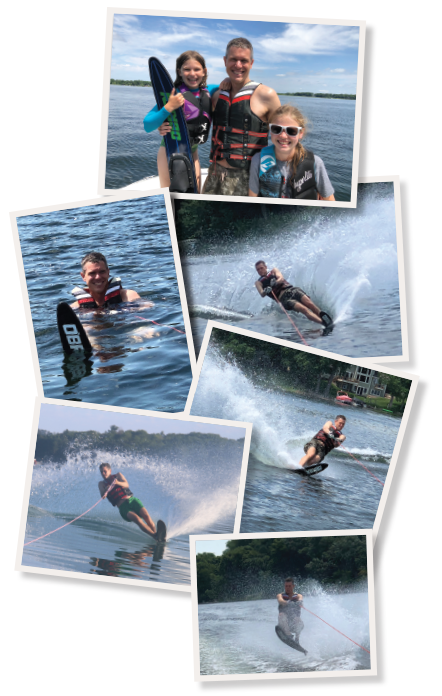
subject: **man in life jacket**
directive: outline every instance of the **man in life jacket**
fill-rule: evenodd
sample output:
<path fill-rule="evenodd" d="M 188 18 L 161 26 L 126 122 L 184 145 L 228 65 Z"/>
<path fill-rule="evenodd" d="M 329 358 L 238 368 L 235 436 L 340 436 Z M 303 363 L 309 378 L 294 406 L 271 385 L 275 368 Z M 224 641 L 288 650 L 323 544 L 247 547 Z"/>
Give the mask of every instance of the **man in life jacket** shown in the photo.
<path fill-rule="evenodd" d="M 76 302 L 72 303 L 71 307 L 75 309 L 81 308 L 83 309 L 106 308 L 111 305 L 132 301 L 141 297 L 133 290 L 129 290 L 123 289 L 119 278 L 113 278 L 109 279 L 110 273 L 107 261 L 104 255 L 98 252 L 92 252 L 85 255 L 81 262 L 82 269 L 81 276 L 86 284 L 86 288 L 75 288 L 72 292 L 76 298 Z"/>
<path fill-rule="evenodd" d="M 272 268 L 269 272 L 264 261 L 260 260 L 254 265 L 259 275 L 259 280 L 254 283 L 261 297 L 269 297 L 276 302 L 281 304 L 286 310 L 298 312 L 304 314 L 309 320 L 327 327 L 332 324 L 332 320 L 330 316 L 315 305 L 308 295 L 301 288 L 292 286 L 289 282 L 285 280 L 280 271 L 276 268 Z"/>
<path fill-rule="evenodd" d="M 299 465 L 303 467 L 314 465 L 322 461 L 329 452 L 338 447 L 345 441 L 346 436 L 341 433 L 346 422 L 346 417 L 343 415 L 337 415 L 334 422 L 328 420 L 321 430 L 309 442 L 304 445 L 305 456 L 301 458 Z"/>
<path fill-rule="evenodd" d="M 304 627 L 304 623 L 300 617 L 303 597 L 302 594 L 295 593 L 294 586 L 294 579 L 290 577 L 284 581 L 284 592 L 277 595 L 278 607 L 279 612 L 278 617 L 278 625 L 284 634 L 291 639 L 294 632 L 295 636 L 295 641 L 299 643 L 300 634 Z"/>
<path fill-rule="evenodd" d="M 212 100 L 214 108 L 212 138 L 210 158 L 211 162 L 202 194 L 248 196 L 248 184 L 251 159 L 253 155 L 267 145 L 269 116 L 281 103 L 275 90 L 262 84 L 249 80 L 249 74 L 254 62 L 252 44 L 246 38 L 235 38 L 228 42 L 224 59 L 226 71 L 231 81 L 231 88 L 230 92 L 220 89 L 214 93 Z"/>
<path fill-rule="evenodd" d="M 112 476 L 111 466 L 107 463 L 102 463 L 99 468 L 103 479 L 98 485 L 101 497 L 106 497 L 110 501 L 112 505 L 117 507 L 122 518 L 126 521 L 136 523 L 142 531 L 157 540 L 159 536 L 156 526 L 142 502 L 131 493 L 129 485 L 125 477 L 120 472 Z M 164 522 L 159 520 L 157 526 L 165 528 Z M 109 490 L 110 486 L 115 482 L 115 485 Z"/>

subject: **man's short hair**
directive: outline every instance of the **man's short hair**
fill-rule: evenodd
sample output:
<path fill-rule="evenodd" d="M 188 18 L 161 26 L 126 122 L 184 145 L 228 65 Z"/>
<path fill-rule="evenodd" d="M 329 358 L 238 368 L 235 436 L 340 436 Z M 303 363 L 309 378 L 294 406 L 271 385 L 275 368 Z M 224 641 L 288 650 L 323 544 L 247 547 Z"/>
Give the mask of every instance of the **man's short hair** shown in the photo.
<path fill-rule="evenodd" d="M 293 577 L 290 577 L 286 578 L 284 582 L 286 583 L 290 583 L 294 584 L 294 580 Z"/>
<path fill-rule="evenodd" d="M 231 47 L 236 47 L 250 50 L 250 57 L 253 61 L 253 47 L 251 43 L 248 39 L 244 38 L 235 38 L 230 40 L 226 48 L 226 58 Z"/>
<path fill-rule="evenodd" d="M 86 264 L 89 263 L 98 263 L 103 262 L 108 269 L 108 264 L 106 258 L 102 253 L 98 252 L 90 252 L 83 257 L 81 261 L 81 266 L 83 271 Z"/>
<path fill-rule="evenodd" d="M 261 260 L 260 260 L 255 263 L 255 267 L 256 269 L 258 265 L 262 264 L 266 265 L 265 261 Z"/>
<path fill-rule="evenodd" d="M 102 472 L 104 468 L 112 469 L 109 463 L 101 463 L 99 467 L 100 472 Z"/>
<path fill-rule="evenodd" d="M 345 416 L 343 415 L 337 415 L 335 419 L 335 420 L 342 419 L 345 421 L 347 420 Z"/>

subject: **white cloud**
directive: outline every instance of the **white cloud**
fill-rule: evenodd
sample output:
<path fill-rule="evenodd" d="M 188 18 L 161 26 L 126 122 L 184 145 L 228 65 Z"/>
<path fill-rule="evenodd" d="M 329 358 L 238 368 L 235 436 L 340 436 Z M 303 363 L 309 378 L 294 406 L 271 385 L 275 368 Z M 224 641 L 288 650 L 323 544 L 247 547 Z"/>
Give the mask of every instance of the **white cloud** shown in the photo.
<path fill-rule="evenodd" d="M 276 77 L 284 77 L 287 75 L 285 74 L 277 74 Z"/>
<path fill-rule="evenodd" d="M 311 55 L 332 54 L 350 48 L 357 48 L 359 40 L 359 28 L 355 27 L 335 25 L 318 25 L 288 24 L 282 34 L 264 37 L 259 41 L 259 45 L 267 51 L 278 54 L 305 55 Z"/>
<path fill-rule="evenodd" d="M 344 73 L 345 71 L 346 70 L 341 68 L 337 68 L 335 69 L 331 69 L 330 72 L 333 73 Z"/>

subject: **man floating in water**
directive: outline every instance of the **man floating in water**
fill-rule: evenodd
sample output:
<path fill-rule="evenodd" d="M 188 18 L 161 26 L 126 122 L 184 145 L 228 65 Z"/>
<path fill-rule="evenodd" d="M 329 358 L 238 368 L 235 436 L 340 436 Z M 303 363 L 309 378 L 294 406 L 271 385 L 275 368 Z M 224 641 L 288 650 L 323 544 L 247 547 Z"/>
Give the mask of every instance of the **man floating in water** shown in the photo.
<path fill-rule="evenodd" d="M 132 301 L 141 297 L 133 290 L 126 290 L 122 288 L 121 280 L 118 278 L 112 278 L 109 280 L 110 273 L 107 261 L 104 255 L 99 252 L 90 252 L 84 256 L 81 262 L 82 269 L 81 276 L 86 284 L 86 288 L 76 288 L 72 291 L 77 301 L 70 306 L 75 309 L 80 308 L 92 309 L 101 307 L 106 308 L 110 305 Z"/>
<path fill-rule="evenodd" d="M 285 280 L 280 271 L 276 267 L 269 271 L 264 261 L 260 260 L 254 265 L 259 275 L 259 280 L 255 282 L 255 286 L 262 297 L 268 296 L 272 299 L 281 304 L 286 310 L 298 312 L 303 314 L 310 320 L 316 323 L 320 324 L 326 328 L 332 326 L 332 319 L 328 314 L 320 310 L 313 302 L 310 298 L 301 288 L 292 286 L 289 282 Z"/>
<path fill-rule="evenodd" d="M 102 476 L 104 480 L 99 482 L 98 487 L 102 497 L 107 497 L 113 506 L 117 506 L 120 514 L 123 519 L 127 521 L 136 523 L 140 529 L 158 541 L 166 541 L 166 525 L 162 520 L 158 520 L 158 525 L 156 527 L 148 512 L 140 500 L 133 495 L 129 488 L 129 485 L 125 477 L 120 473 L 112 476 L 111 467 L 108 463 L 102 463 L 99 468 Z M 112 483 L 117 482 L 112 489 L 108 490 Z"/>
<path fill-rule="evenodd" d="M 279 612 L 278 617 L 278 624 L 275 628 L 278 637 L 292 647 L 295 647 L 306 654 L 306 652 L 299 644 L 299 637 L 304 627 L 304 623 L 300 617 L 303 597 L 301 594 L 295 593 L 293 578 L 290 577 L 285 580 L 283 593 L 277 595 L 278 607 Z M 292 634 L 296 634 L 293 642 Z"/>
<path fill-rule="evenodd" d="M 299 465 L 303 467 L 307 467 L 321 462 L 329 452 L 338 447 L 345 441 L 346 436 L 342 434 L 342 430 L 346 422 L 346 417 L 342 415 L 337 415 L 334 422 L 328 420 L 321 430 L 309 442 L 304 445 L 305 456 L 301 458 Z"/>

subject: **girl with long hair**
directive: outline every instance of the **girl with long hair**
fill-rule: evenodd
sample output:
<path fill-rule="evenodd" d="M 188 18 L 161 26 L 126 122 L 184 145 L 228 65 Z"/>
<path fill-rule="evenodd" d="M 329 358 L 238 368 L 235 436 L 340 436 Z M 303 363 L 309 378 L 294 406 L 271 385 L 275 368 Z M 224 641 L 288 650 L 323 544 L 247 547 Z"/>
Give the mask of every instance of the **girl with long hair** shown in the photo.
<path fill-rule="evenodd" d="M 249 196 L 257 196 L 279 198 L 293 198 L 311 200 L 322 200 L 335 201 L 334 192 L 322 159 L 305 148 L 301 141 L 305 134 L 307 124 L 307 120 L 297 108 L 289 104 L 282 105 L 272 113 L 269 120 L 269 132 L 272 144 L 264 148 L 252 158 L 250 171 L 249 188 Z"/>

